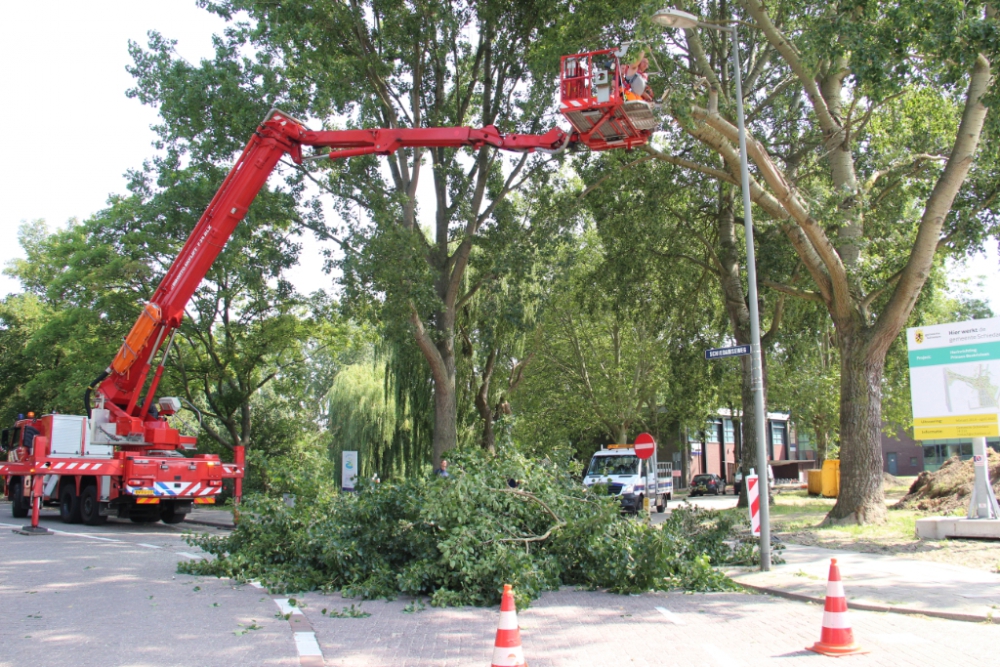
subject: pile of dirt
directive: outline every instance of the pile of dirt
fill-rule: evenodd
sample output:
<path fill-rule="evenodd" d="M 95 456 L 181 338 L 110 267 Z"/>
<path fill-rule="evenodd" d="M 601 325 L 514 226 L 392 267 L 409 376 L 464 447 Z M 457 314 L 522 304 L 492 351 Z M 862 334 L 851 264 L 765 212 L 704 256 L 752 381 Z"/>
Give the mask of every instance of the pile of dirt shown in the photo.
<path fill-rule="evenodd" d="M 902 485 L 902 482 L 899 478 L 886 472 L 883 475 L 883 484 L 884 488 L 890 488 Z"/>
<path fill-rule="evenodd" d="M 921 472 L 911 486 L 908 492 L 899 502 L 892 506 L 893 509 L 908 509 L 945 514 L 967 509 L 974 482 L 974 469 L 972 460 L 961 461 L 959 456 L 948 459 L 937 472 Z M 989 475 L 996 494 L 1000 497 L 1000 454 L 989 449 L 988 456 Z"/>

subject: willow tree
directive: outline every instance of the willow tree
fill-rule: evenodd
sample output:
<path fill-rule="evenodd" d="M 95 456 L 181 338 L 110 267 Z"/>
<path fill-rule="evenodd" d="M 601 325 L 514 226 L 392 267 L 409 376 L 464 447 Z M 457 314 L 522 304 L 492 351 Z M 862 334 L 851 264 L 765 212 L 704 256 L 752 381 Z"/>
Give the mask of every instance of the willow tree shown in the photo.
<path fill-rule="evenodd" d="M 709 2 L 695 9 L 711 21 L 741 21 L 745 102 L 747 106 L 752 199 L 758 207 L 757 224 L 780 229 L 797 254 L 812 285 L 768 282 L 770 288 L 824 305 L 837 329 L 841 369 L 840 380 L 841 492 L 829 521 L 883 522 L 885 516 L 879 439 L 883 374 L 887 350 L 905 324 L 939 249 L 964 249 L 980 242 L 990 223 L 997 187 L 996 146 L 977 152 L 988 128 L 986 100 L 994 93 L 991 61 L 1000 46 L 993 8 L 979 1 L 920 0 L 904 3 L 817 3 L 793 0 L 764 4 L 759 0 L 738 0 L 738 4 Z M 681 64 L 666 83 L 665 107 L 672 120 L 673 149 L 656 156 L 715 179 L 739 184 L 739 162 L 732 82 L 725 67 L 730 51 L 728 32 L 686 30 L 668 35 Z M 716 157 L 709 161 L 689 160 L 685 149 L 693 145 L 710 149 Z M 661 53 L 666 68 L 674 69 L 672 55 Z"/>

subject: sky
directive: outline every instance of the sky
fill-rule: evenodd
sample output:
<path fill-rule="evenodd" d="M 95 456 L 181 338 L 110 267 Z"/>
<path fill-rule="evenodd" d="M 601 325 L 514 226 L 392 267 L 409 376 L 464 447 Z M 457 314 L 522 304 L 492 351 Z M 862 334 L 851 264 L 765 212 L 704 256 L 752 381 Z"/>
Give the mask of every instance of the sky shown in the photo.
<path fill-rule="evenodd" d="M 176 52 L 193 64 L 213 55 L 212 34 L 222 32 L 224 21 L 195 5 L 195 0 L 33 0 L 29 2 L 4 3 L 0 31 L 0 89 L 5 95 L 0 108 L 0 124 L 7 130 L 0 170 L 0 268 L 22 254 L 17 243 L 17 229 L 23 221 L 44 219 L 51 230 L 61 228 L 72 218 L 85 219 L 106 206 L 109 194 L 126 192 L 126 170 L 138 168 L 154 154 L 152 125 L 157 122 L 156 110 L 125 96 L 134 81 L 125 68 L 131 61 L 128 52 L 129 39 L 145 46 L 149 29 L 177 41 Z M 290 278 L 303 292 L 328 287 L 331 280 L 321 272 L 322 258 L 315 244 L 306 244 L 302 265 L 291 272 Z M 19 290 L 19 282 L 0 275 L 0 296 Z"/>
<path fill-rule="evenodd" d="M 64 226 L 71 218 L 84 219 L 105 207 L 109 194 L 126 192 L 124 173 L 154 155 L 152 126 L 157 120 L 156 111 L 124 95 L 134 82 L 127 72 L 129 39 L 145 45 L 147 31 L 154 30 L 177 42 L 176 52 L 193 64 L 212 55 L 212 34 L 221 31 L 225 22 L 195 5 L 195 0 L 88 0 L 34 0 L 30 2 L 4 3 L 4 18 L 0 25 L 0 89 L 5 94 L 0 109 L 0 120 L 6 130 L 4 158 L 0 167 L 0 266 L 21 255 L 16 232 L 22 222 L 43 218 L 52 230 Z M 951 264 L 950 275 L 969 278 L 972 285 L 984 277 L 981 294 L 1000 316 L 1000 275 L 996 242 L 985 255 L 977 255 L 964 264 Z M 321 273 L 322 259 L 314 244 L 306 244 L 301 263 L 289 277 L 304 292 L 330 286 L 330 278 Z M 19 282 L 0 275 L 0 296 L 19 289 Z"/>

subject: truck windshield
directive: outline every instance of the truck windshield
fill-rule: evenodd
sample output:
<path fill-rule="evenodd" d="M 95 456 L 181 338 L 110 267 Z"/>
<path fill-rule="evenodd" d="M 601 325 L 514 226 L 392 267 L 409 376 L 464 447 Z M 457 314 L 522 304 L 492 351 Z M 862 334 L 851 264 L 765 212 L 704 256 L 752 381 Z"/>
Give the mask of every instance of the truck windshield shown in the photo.
<path fill-rule="evenodd" d="M 588 471 L 588 475 L 635 475 L 638 471 L 639 459 L 633 455 L 620 455 L 618 456 L 595 456 L 592 460 Z"/>

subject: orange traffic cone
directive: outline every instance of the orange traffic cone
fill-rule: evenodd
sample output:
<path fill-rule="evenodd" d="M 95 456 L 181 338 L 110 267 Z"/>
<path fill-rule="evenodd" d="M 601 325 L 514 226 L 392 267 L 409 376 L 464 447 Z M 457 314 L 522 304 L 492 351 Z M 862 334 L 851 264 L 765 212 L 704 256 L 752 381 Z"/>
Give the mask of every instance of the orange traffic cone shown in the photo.
<path fill-rule="evenodd" d="M 854 642 L 853 632 L 847 614 L 847 603 L 836 558 L 831 560 L 821 635 L 821 640 L 807 650 L 830 656 L 839 656 L 862 653 L 867 653 Z"/>
<path fill-rule="evenodd" d="M 517 620 L 514 599 L 510 585 L 505 584 L 500 609 L 500 619 L 495 644 L 491 667 L 527 667 L 522 650 L 519 627 Z"/>

